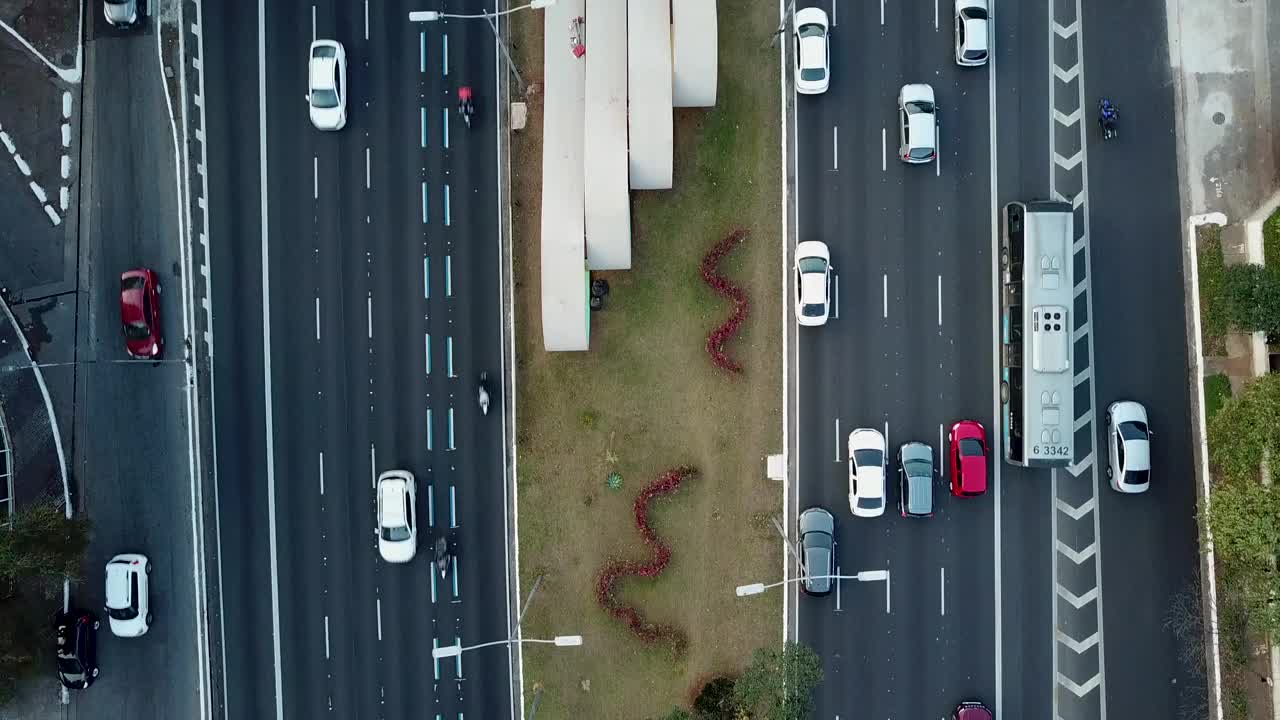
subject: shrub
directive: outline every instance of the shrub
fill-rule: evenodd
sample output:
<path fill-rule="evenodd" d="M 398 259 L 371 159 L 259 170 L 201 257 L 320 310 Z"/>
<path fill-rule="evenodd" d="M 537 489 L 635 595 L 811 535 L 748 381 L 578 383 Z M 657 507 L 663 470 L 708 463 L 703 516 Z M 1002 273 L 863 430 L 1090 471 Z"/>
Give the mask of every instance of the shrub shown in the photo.
<path fill-rule="evenodd" d="M 1262 331 L 1274 336 L 1280 333 L 1280 272 L 1257 264 L 1243 264 L 1227 267 L 1223 288 L 1229 320 L 1233 326 L 1243 331 Z"/>
<path fill-rule="evenodd" d="M 724 351 L 724 345 L 736 336 L 747 317 L 749 309 L 749 300 L 745 292 L 717 272 L 717 267 L 721 259 L 746 239 L 747 235 L 745 230 L 739 229 L 734 231 L 717 243 L 704 257 L 700 266 L 700 271 L 703 279 L 713 290 L 734 302 L 734 310 L 728 319 L 710 333 L 707 339 L 706 348 L 716 366 L 723 370 L 734 373 L 741 373 L 743 368 Z"/>

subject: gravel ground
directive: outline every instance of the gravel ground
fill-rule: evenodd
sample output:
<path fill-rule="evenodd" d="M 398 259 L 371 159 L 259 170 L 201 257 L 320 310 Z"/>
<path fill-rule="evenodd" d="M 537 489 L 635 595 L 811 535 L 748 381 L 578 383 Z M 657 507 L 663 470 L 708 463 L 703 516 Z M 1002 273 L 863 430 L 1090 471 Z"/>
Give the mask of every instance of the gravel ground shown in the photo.
<path fill-rule="evenodd" d="M 0 0 L 0 20 L 19 33 L 49 60 L 57 65 L 66 68 L 73 66 L 80 37 L 80 10 L 81 0 Z"/>

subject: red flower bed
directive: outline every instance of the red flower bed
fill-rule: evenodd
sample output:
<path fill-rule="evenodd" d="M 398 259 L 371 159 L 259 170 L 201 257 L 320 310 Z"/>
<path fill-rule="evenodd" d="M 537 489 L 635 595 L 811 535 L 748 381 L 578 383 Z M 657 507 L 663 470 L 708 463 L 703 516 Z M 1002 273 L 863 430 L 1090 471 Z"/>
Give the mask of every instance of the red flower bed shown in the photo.
<path fill-rule="evenodd" d="M 735 310 L 728 319 L 708 335 L 706 347 L 715 365 L 725 371 L 736 373 L 742 373 L 742 367 L 724 351 L 724 344 L 733 338 L 739 331 L 748 314 L 749 302 L 746 292 L 716 272 L 721 259 L 747 238 L 747 232 L 742 229 L 737 229 L 717 243 L 704 257 L 700 266 L 701 275 L 705 282 L 720 294 L 733 301 Z"/>
<path fill-rule="evenodd" d="M 683 466 L 669 470 L 641 491 L 634 502 L 633 509 L 636 523 L 643 541 L 652 550 L 652 559 L 646 563 L 627 560 L 611 560 L 604 566 L 597 579 L 596 600 L 611 616 L 622 621 L 641 639 L 647 643 L 668 642 L 679 653 L 687 646 L 687 639 L 680 629 L 670 625 L 655 624 L 645 620 L 634 607 L 620 602 L 613 593 L 617 581 L 628 576 L 651 578 L 658 577 L 671 559 L 671 550 L 653 531 L 648 522 L 649 505 L 651 500 L 677 491 L 684 479 L 697 473 L 695 468 Z"/>

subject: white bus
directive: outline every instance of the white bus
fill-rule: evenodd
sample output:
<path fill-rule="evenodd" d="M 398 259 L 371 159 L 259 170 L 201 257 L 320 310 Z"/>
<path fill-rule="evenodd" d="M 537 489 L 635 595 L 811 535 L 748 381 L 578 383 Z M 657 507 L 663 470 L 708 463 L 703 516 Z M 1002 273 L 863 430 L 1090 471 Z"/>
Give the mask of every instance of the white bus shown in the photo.
<path fill-rule="evenodd" d="M 1038 201 L 1010 203 L 1003 208 L 1000 255 L 1001 281 L 1001 428 L 1005 460 L 1014 465 L 1037 467 L 1066 467 L 1074 458 L 1074 375 L 1072 344 L 1074 289 L 1073 265 L 1074 215 L 1071 203 Z"/>

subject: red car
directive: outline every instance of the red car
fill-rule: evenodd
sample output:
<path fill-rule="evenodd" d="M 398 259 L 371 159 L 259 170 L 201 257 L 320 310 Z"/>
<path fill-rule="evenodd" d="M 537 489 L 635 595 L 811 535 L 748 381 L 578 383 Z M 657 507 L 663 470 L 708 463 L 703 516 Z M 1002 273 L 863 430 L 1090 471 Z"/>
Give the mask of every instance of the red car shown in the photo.
<path fill-rule="evenodd" d="M 975 700 L 967 700 L 960 703 L 955 709 L 953 713 L 953 720 L 992 720 L 993 716 L 992 712 L 983 704 L 979 701 Z"/>
<path fill-rule="evenodd" d="M 987 487 L 987 458 L 989 454 L 984 428 L 979 422 L 971 420 L 964 420 L 954 423 L 949 434 L 951 481 L 951 493 L 956 496 L 976 496 L 984 494 Z"/>
<path fill-rule="evenodd" d="M 121 316 L 126 347 L 130 355 L 136 358 L 147 359 L 159 358 L 163 346 L 159 302 L 160 287 L 155 273 L 146 267 L 122 273 L 120 297 Z"/>

